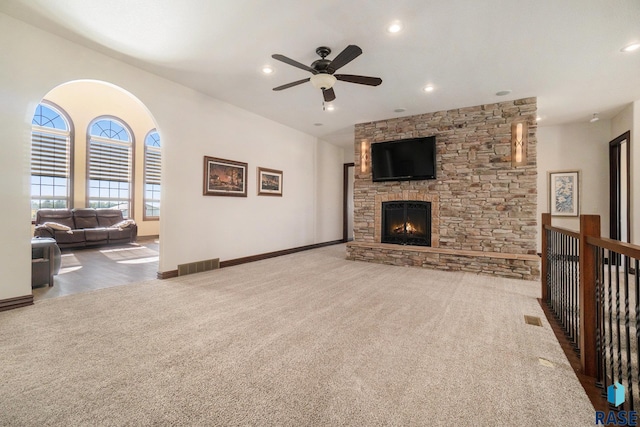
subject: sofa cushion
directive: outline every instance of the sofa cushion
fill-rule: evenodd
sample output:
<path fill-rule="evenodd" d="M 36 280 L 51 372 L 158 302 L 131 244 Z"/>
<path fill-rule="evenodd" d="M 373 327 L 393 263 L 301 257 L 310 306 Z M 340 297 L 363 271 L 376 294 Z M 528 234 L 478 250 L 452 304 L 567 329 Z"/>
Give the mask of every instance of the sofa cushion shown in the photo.
<path fill-rule="evenodd" d="M 93 244 L 100 243 L 108 243 L 108 229 L 104 228 L 95 228 L 93 229 L 84 229 L 85 236 L 87 243 Z"/>
<path fill-rule="evenodd" d="M 131 241 L 132 231 L 131 229 L 109 228 L 108 229 L 109 242 L 118 241 L 122 240 L 123 241 Z"/>
<path fill-rule="evenodd" d="M 75 224 L 75 228 L 82 229 L 86 229 L 95 228 L 99 227 L 98 221 L 95 209 L 89 208 L 85 208 L 81 209 L 73 209 L 73 213 Z"/>
<path fill-rule="evenodd" d="M 123 215 L 121 210 L 115 209 L 96 209 L 96 214 L 99 226 L 102 227 L 110 227 L 122 221 L 123 221 Z"/>
<path fill-rule="evenodd" d="M 75 245 L 80 244 L 84 244 L 85 240 L 85 234 L 84 230 L 77 229 L 75 230 L 71 230 L 72 234 L 65 231 L 54 231 L 54 237 L 57 243 L 61 245 L 71 244 Z"/>
<path fill-rule="evenodd" d="M 71 229 L 75 228 L 72 211 L 69 209 L 42 209 L 37 211 L 36 220 L 36 225 L 43 224 L 46 222 L 53 222 L 67 226 L 71 228 Z"/>

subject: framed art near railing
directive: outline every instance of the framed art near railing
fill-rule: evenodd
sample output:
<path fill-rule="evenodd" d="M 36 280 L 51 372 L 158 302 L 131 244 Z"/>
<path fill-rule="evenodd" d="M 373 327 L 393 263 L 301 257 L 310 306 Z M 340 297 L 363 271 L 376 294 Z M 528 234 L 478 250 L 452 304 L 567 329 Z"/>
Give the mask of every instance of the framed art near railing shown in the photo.
<path fill-rule="evenodd" d="M 203 194 L 210 196 L 228 196 L 247 197 L 247 163 L 240 162 L 205 156 L 204 157 L 204 169 Z"/>
<path fill-rule="evenodd" d="M 264 168 L 258 167 L 257 174 L 257 179 L 258 195 L 282 196 L 283 172 L 278 170 Z"/>
<path fill-rule="evenodd" d="M 580 188 L 579 175 L 579 171 L 557 171 L 555 172 L 549 172 L 549 189 L 550 201 L 549 208 L 552 216 L 579 216 L 579 192 Z"/>

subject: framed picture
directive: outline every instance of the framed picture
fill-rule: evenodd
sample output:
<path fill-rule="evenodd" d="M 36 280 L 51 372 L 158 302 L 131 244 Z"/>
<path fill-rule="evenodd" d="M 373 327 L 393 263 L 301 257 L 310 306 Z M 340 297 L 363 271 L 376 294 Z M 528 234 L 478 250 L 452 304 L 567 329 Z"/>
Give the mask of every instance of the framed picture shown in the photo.
<path fill-rule="evenodd" d="M 556 172 L 549 172 L 549 180 L 550 212 L 552 216 L 579 216 L 579 171 L 558 171 Z"/>
<path fill-rule="evenodd" d="M 240 162 L 205 156 L 204 157 L 204 167 L 203 194 L 211 196 L 228 196 L 247 197 L 247 163 Z"/>
<path fill-rule="evenodd" d="M 258 167 L 257 172 L 257 181 L 258 195 L 278 196 L 282 196 L 283 172 L 276 170 Z"/>

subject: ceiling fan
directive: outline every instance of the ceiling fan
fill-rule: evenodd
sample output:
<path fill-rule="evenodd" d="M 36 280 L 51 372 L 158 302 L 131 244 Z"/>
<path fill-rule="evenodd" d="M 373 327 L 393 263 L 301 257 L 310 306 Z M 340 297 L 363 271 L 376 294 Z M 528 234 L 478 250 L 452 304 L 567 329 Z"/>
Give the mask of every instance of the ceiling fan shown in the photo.
<path fill-rule="evenodd" d="M 311 77 L 293 82 L 273 88 L 274 91 L 278 91 L 292 87 L 310 81 L 315 88 L 321 89 L 323 93 L 324 101 L 331 102 L 336 98 L 333 86 L 337 80 L 353 83 L 372 86 L 379 86 L 382 82 L 381 78 L 346 74 L 333 74 L 340 68 L 344 66 L 362 54 L 361 48 L 355 45 L 349 45 L 332 60 L 325 58 L 331 53 L 331 49 L 327 47 L 318 47 L 315 52 L 322 58 L 315 61 L 309 67 L 303 64 L 280 54 L 273 54 L 272 58 L 293 66 L 313 73 Z"/>

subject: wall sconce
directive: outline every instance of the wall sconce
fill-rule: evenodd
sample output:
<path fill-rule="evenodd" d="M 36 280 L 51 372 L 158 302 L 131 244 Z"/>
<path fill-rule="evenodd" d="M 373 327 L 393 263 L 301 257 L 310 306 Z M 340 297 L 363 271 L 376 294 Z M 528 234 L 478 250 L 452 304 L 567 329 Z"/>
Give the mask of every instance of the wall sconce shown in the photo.
<path fill-rule="evenodd" d="M 517 122 L 512 124 L 511 149 L 512 167 L 526 165 L 527 161 L 527 151 L 528 129 L 527 122 Z"/>
<path fill-rule="evenodd" d="M 361 141 L 360 150 L 360 167 L 361 173 L 367 173 L 368 171 L 369 157 L 369 148 L 368 144 L 366 140 L 362 140 L 364 141 Z"/>

